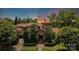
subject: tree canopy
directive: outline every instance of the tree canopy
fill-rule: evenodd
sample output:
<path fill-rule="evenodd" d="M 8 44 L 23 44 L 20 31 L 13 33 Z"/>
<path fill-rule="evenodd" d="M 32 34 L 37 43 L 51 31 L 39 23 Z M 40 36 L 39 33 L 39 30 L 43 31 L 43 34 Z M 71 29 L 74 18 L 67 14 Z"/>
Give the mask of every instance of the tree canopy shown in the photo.
<path fill-rule="evenodd" d="M 77 49 L 78 51 L 77 46 L 79 46 L 78 41 L 79 43 L 79 29 L 77 28 L 67 27 L 63 27 L 60 33 L 62 33 L 60 35 L 60 39 L 64 40 L 62 41 L 65 45 L 68 50 L 74 50 L 72 49 L 70 48 L 75 48 L 76 51 Z"/>
<path fill-rule="evenodd" d="M 12 42 L 16 42 L 14 41 L 18 40 L 18 34 L 15 29 L 15 27 L 12 23 L 8 21 L 4 21 L 1 25 L 0 23 L 0 42 L 2 42 L 8 44 L 12 44 Z"/>

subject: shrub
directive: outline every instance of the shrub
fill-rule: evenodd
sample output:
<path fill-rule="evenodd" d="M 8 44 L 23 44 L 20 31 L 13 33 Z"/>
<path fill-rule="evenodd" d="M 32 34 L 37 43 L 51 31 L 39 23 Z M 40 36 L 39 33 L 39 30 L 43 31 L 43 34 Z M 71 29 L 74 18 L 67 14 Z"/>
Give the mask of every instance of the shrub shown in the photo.
<path fill-rule="evenodd" d="M 24 41 L 24 43 L 29 43 L 29 35 L 27 30 L 26 30 L 23 35 Z"/>
<path fill-rule="evenodd" d="M 60 39 L 62 39 L 62 41 L 68 50 L 78 50 L 78 49 L 79 43 L 78 45 L 79 39 L 79 29 L 77 28 L 67 27 L 63 27 L 60 35 Z"/>
<path fill-rule="evenodd" d="M 53 28 L 49 25 L 44 25 L 43 28 L 45 31 L 45 42 L 52 43 L 53 34 L 52 33 L 52 29 L 50 28 Z"/>
<path fill-rule="evenodd" d="M 3 49 L 4 51 L 4 49 L 7 44 L 11 45 L 12 44 L 16 44 L 18 39 L 18 34 L 15 29 L 15 27 L 12 23 L 8 21 L 4 21 L 4 22 L 0 24 L 0 43 L 1 47 L 3 47 L 2 51 Z M 8 48 L 8 47 L 7 46 L 7 48 Z"/>
<path fill-rule="evenodd" d="M 37 31 L 35 29 L 35 25 L 33 24 L 30 29 L 31 30 L 26 29 L 24 32 L 23 36 L 25 44 L 26 43 L 36 43 L 37 41 L 36 34 L 37 36 Z"/>

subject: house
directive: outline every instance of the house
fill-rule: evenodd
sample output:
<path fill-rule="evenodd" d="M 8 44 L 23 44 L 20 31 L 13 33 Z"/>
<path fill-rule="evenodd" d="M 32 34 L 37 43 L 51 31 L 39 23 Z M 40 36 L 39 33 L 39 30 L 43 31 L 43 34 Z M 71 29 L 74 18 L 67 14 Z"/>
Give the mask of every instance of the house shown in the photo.
<path fill-rule="evenodd" d="M 16 27 L 17 32 L 18 31 L 20 35 L 23 35 L 23 32 L 26 30 L 31 30 L 31 28 L 35 27 L 34 31 L 35 29 L 37 32 L 36 38 L 39 40 L 37 41 L 41 43 L 41 41 L 42 43 L 45 38 L 44 34 L 45 36 L 45 30 L 42 28 L 45 26 L 51 26 L 52 23 L 47 19 L 40 19 L 36 21 L 38 22 L 34 24 L 32 23 L 25 23 L 17 24 Z M 56 33 L 59 32 L 59 29 L 55 28 L 51 28 L 53 31 L 54 32 Z"/>
<path fill-rule="evenodd" d="M 33 24 L 34 23 L 20 23 L 22 24 L 17 24 L 16 26 L 16 30 L 20 32 L 25 30 L 27 28 L 31 27 Z M 38 22 L 34 24 L 36 25 L 37 26 L 36 29 L 37 29 L 38 26 L 41 30 L 43 26 L 46 25 L 51 25 L 51 22 L 47 19 L 40 19 L 36 21 Z"/>

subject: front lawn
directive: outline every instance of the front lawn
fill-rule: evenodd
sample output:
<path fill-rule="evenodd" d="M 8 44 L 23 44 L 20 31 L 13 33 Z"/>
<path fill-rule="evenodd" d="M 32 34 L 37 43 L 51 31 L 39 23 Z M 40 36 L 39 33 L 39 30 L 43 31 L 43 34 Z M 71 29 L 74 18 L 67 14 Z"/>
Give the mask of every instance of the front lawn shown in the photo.
<path fill-rule="evenodd" d="M 37 51 L 36 47 L 34 46 L 24 46 L 22 49 L 22 51 Z"/>
<path fill-rule="evenodd" d="M 65 49 L 65 47 L 63 43 L 59 43 L 61 44 L 58 44 L 54 46 L 45 46 L 43 49 L 43 51 L 55 51 Z"/>
<path fill-rule="evenodd" d="M 43 49 L 43 51 L 54 51 L 61 50 L 65 49 L 65 47 L 63 43 L 58 43 L 60 44 L 57 44 L 53 46 L 45 46 Z M 37 51 L 37 50 L 36 46 L 24 46 L 22 49 L 22 51 Z"/>

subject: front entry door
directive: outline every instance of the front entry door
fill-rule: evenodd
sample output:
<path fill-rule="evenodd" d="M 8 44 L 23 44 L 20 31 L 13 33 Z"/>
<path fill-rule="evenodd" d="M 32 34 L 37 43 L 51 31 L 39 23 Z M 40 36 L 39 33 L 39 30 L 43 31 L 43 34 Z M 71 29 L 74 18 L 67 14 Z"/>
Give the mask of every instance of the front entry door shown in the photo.
<path fill-rule="evenodd" d="M 43 43 L 43 35 L 39 35 L 38 38 L 38 42 L 39 44 Z"/>

